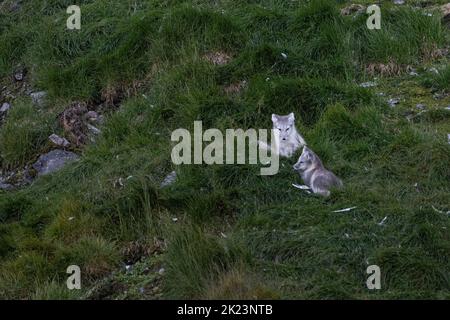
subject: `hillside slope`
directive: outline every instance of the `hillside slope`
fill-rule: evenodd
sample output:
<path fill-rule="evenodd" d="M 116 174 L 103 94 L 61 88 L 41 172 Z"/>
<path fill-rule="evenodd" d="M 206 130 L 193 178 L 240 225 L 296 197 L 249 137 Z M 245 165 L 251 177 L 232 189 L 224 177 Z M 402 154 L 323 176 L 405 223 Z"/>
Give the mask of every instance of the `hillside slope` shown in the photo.
<path fill-rule="evenodd" d="M 66 30 L 66 9 L 72 1 L 26 1 L 4 0 L 0 2 L 0 107 L 6 107 L 0 114 L 0 262 L 0 298 L 51 299 L 290 298 L 313 299 L 450 298 L 450 146 L 447 135 L 450 131 L 450 33 L 440 7 L 445 1 L 410 1 L 405 6 L 382 0 L 382 30 L 367 30 L 365 13 L 346 10 L 351 1 L 201 0 L 81 1 L 82 30 Z M 170 133 L 177 128 L 193 129 L 194 120 L 203 120 L 203 128 L 271 128 L 271 113 L 285 114 L 295 111 L 297 127 L 328 168 L 343 179 L 345 187 L 326 198 L 313 196 L 291 186 L 302 181 L 291 168 L 298 158 L 282 159 L 279 174 L 261 177 L 258 165 L 172 165 Z M 58 148 L 80 157 L 55 173 L 41 176 L 34 165 L 41 155 Z M 66 289 L 67 266 L 76 264 L 82 268 L 82 290 Z M 366 267 L 374 264 L 381 267 L 382 290 L 366 289 Z M 47 139 L 53 133 L 68 140 L 64 148 Z M 174 170 L 177 180 L 162 187 L 161 182 Z M 332 212 L 348 207 L 356 207 L 349 212 Z"/>

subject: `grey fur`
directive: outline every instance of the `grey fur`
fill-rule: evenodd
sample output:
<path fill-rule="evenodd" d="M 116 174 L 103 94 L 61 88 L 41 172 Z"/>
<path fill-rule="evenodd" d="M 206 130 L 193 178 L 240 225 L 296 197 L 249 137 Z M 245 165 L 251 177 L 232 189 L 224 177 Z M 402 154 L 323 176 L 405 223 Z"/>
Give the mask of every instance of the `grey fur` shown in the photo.
<path fill-rule="evenodd" d="M 298 161 L 293 167 L 299 173 L 305 184 L 311 188 L 314 193 L 319 194 L 323 196 L 330 196 L 330 189 L 333 187 L 342 187 L 343 185 L 342 181 L 331 172 L 324 167 L 320 159 L 312 150 L 305 146 L 301 155 Z"/>

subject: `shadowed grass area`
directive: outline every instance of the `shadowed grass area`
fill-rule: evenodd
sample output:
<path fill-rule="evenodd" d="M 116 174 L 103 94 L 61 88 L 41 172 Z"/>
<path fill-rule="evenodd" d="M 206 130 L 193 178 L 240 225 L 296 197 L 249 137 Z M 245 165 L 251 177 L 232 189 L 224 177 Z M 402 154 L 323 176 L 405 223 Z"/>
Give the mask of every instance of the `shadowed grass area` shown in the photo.
<path fill-rule="evenodd" d="M 448 68 L 403 82 L 408 65 L 421 70 L 436 64 L 448 63 L 448 58 L 431 53 L 449 44 L 448 33 L 437 16 L 406 6 L 382 5 L 382 30 L 366 30 L 366 15 L 342 16 L 339 11 L 345 3 L 326 0 L 303 2 L 266 0 L 258 1 L 165 1 L 159 0 L 110 2 L 105 0 L 81 1 L 82 30 L 69 32 L 65 27 L 67 1 L 37 1 L 24 2 L 16 12 L 0 6 L 0 74 L 6 83 L 17 66 L 27 68 L 26 83 L 49 93 L 45 108 L 37 108 L 25 99 L 15 100 L 0 128 L 1 169 L 17 169 L 32 163 L 40 153 L 50 148 L 46 139 L 56 128 L 57 115 L 69 102 L 78 101 L 101 104 L 106 118 L 97 141 L 78 150 L 82 158 L 54 174 L 40 178 L 20 190 L 0 192 L 0 298 L 68 299 L 89 298 L 121 299 L 160 298 L 272 299 L 283 298 L 325 299 L 448 298 L 450 265 L 448 204 L 450 149 L 444 135 L 449 129 L 444 97 L 422 114 L 408 120 L 404 114 L 413 104 L 390 108 L 386 102 L 401 80 L 410 96 L 417 90 L 431 101 L 435 92 L 446 92 Z M 203 128 L 271 128 L 271 113 L 284 114 L 295 112 L 297 127 L 324 164 L 344 181 L 344 190 L 334 190 L 328 199 L 310 195 L 291 186 L 302 181 L 291 168 L 298 156 L 282 160 L 276 176 L 259 176 L 259 165 L 172 165 L 170 154 L 174 143 L 169 140 L 173 129 L 192 128 L 194 120 L 203 120 Z M 65 290 L 66 268 L 73 263 L 82 268 L 83 288 L 79 293 Z M 382 274 L 382 291 L 366 290 L 366 266 L 379 264 Z M 161 188 L 161 182 L 175 169 L 177 182 Z M 363 88 L 357 84 L 367 80 L 379 81 L 378 88 Z M 332 212 L 347 207 L 357 207 L 349 212 Z M 383 73 L 383 67 L 400 72 Z"/>

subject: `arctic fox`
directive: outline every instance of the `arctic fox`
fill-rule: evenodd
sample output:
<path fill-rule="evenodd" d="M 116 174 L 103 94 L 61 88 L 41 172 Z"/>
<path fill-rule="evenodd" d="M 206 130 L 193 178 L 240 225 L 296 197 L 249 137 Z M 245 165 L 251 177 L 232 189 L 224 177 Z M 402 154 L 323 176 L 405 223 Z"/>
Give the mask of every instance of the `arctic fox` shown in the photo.
<path fill-rule="evenodd" d="M 312 189 L 313 192 L 319 194 L 323 196 L 329 196 L 330 194 L 329 189 L 333 187 L 343 187 L 343 182 L 330 171 L 324 168 L 323 164 L 319 158 L 312 150 L 305 146 L 301 155 L 297 163 L 293 166 L 294 170 L 298 171 L 305 184 Z"/>
<path fill-rule="evenodd" d="M 293 112 L 288 115 L 282 116 L 283 115 L 272 114 L 272 118 L 274 134 L 274 138 L 275 149 L 278 153 L 280 155 L 284 157 L 290 157 L 300 148 L 306 145 L 304 138 L 299 134 L 295 126 L 295 117 Z M 269 149 L 270 147 L 266 144 L 260 141 L 260 146 L 264 148 Z"/>

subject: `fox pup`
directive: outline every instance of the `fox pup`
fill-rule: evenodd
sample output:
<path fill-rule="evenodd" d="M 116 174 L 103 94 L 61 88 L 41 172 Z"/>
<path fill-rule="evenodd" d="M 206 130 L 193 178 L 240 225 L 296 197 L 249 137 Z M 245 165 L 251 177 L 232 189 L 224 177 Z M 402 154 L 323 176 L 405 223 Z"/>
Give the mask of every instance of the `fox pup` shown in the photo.
<path fill-rule="evenodd" d="M 282 116 L 283 115 L 272 114 L 272 118 L 274 134 L 275 141 L 274 142 L 276 148 L 275 149 L 278 153 L 280 155 L 284 157 L 290 157 L 300 148 L 306 145 L 306 143 L 304 139 L 298 132 L 295 125 L 295 117 L 293 112 L 288 115 Z M 267 144 L 260 142 L 260 146 L 264 148 L 268 149 L 270 148 Z"/>
<path fill-rule="evenodd" d="M 293 167 L 300 175 L 306 185 L 311 188 L 314 193 L 321 195 L 326 197 L 330 195 L 330 188 L 335 187 L 342 187 L 343 185 L 342 181 L 331 172 L 324 167 L 320 159 L 312 150 L 305 146 L 301 155 L 297 163 Z"/>

